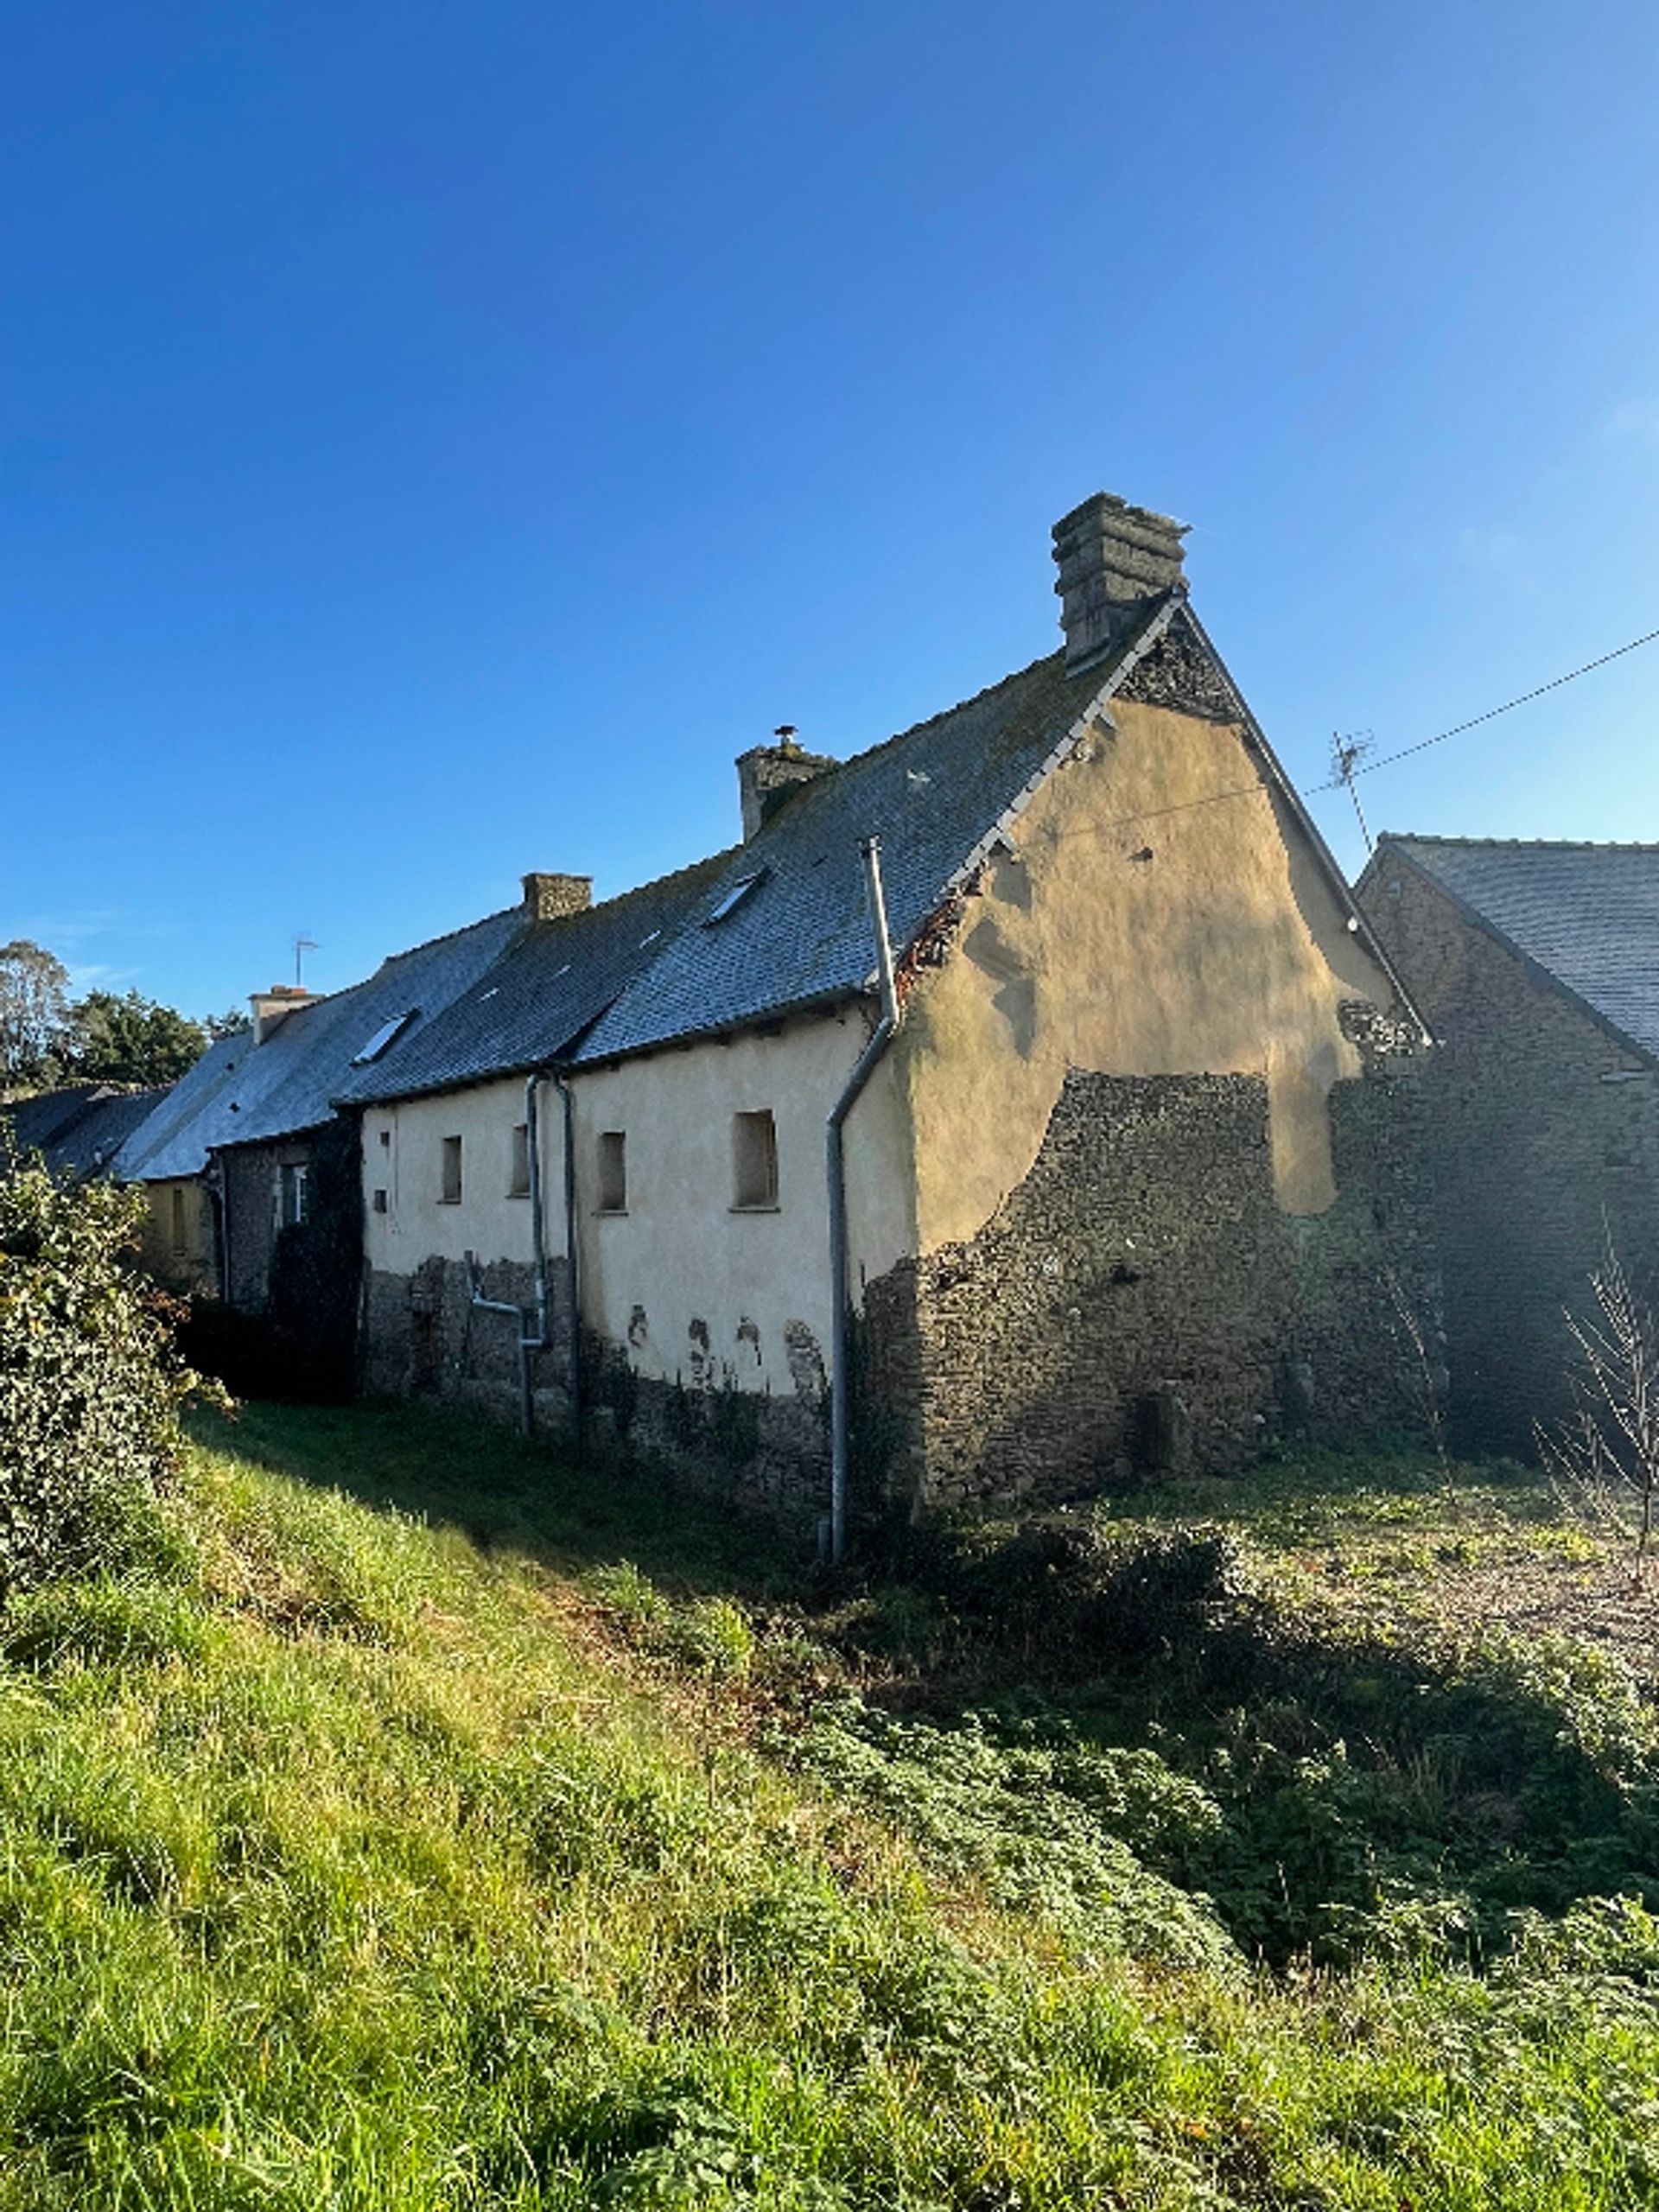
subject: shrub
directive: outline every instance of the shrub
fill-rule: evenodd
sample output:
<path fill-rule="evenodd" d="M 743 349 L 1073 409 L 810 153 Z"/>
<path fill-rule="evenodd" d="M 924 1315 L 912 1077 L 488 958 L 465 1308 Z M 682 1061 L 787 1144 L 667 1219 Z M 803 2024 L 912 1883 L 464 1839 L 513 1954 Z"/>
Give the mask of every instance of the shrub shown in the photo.
<path fill-rule="evenodd" d="M 119 1562 L 138 1533 L 143 1504 L 162 1484 L 180 1450 L 179 1408 L 198 1384 L 173 1349 L 167 1306 L 124 1262 L 143 1218 L 144 1198 L 101 1184 L 60 1185 L 37 1164 L 24 1164 L 0 1175 L 0 1599 L 58 1573 Z"/>

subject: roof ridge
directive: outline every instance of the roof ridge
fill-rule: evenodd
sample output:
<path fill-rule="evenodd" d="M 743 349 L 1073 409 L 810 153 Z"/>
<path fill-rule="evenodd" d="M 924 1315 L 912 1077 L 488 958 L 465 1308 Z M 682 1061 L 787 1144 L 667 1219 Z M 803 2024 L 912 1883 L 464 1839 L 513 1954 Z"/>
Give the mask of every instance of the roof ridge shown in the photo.
<path fill-rule="evenodd" d="M 1064 658 L 1064 646 L 1042 655 L 954 703 L 835 763 L 836 770 L 850 767 L 962 713 L 991 697 L 995 693 L 1029 677 L 1038 669 Z M 1092 671 L 1080 671 L 1084 677 Z"/>
<path fill-rule="evenodd" d="M 363 983 L 372 982 L 393 963 L 461 938 L 493 922 L 503 919 L 521 909 L 522 902 L 516 902 L 513 906 L 497 910 L 385 956 L 371 975 L 362 979 Z M 341 987 L 342 991 L 361 988 L 361 983 Z M 338 992 L 320 995 L 340 995 Z"/>
<path fill-rule="evenodd" d="M 1616 851 L 1659 853 L 1659 841 L 1473 837 L 1444 836 L 1434 833 L 1379 831 L 1377 842 L 1409 843 L 1446 847 L 1533 850 L 1610 852 Z"/>
<path fill-rule="evenodd" d="M 543 923 L 531 922 L 531 926 L 554 930 L 580 922 L 590 915 L 603 914 L 623 906 L 630 900 L 670 889 L 700 871 L 729 861 L 744 849 L 741 842 L 684 864 L 661 875 Z"/>

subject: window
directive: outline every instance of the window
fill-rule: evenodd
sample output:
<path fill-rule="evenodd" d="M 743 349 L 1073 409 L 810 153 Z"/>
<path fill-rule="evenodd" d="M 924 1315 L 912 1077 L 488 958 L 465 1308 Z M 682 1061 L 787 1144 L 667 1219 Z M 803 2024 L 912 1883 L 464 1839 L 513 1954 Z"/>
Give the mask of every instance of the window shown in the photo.
<path fill-rule="evenodd" d="M 278 1205 L 277 1216 L 279 1227 L 302 1225 L 308 1217 L 308 1170 L 305 1163 L 285 1163 L 279 1167 Z"/>
<path fill-rule="evenodd" d="M 385 1215 L 388 1211 L 388 1192 L 385 1187 L 377 1187 L 372 1191 L 372 1210 L 376 1214 Z"/>
<path fill-rule="evenodd" d="M 188 1250 L 188 1239 L 185 1196 L 182 1187 L 175 1185 L 171 1192 L 171 1249 L 175 1255 L 183 1255 Z"/>
<path fill-rule="evenodd" d="M 415 1016 L 416 1009 L 411 1008 L 400 1013 L 382 1023 L 365 1042 L 353 1058 L 351 1065 L 358 1067 L 372 1063 L 383 1054 Z"/>
<path fill-rule="evenodd" d="M 462 1196 L 462 1139 L 459 1135 L 442 1138 L 440 1203 L 452 1205 L 461 1204 Z"/>
<path fill-rule="evenodd" d="M 779 1205 L 779 1190 L 776 1140 L 773 1116 L 770 1109 L 737 1113 L 733 1120 L 734 1206 L 737 1209 L 773 1209 Z"/>
<path fill-rule="evenodd" d="M 705 918 L 704 927 L 711 927 L 725 919 L 766 880 L 769 871 L 762 868 L 739 879 L 729 887 Z"/>
<path fill-rule="evenodd" d="M 510 1166 L 507 1195 L 513 1197 L 529 1196 L 531 1186 L 528 1124 L 518 1124 L 512 1129 L 511 1135 Z"/>
<path fill-rule="evenodd" d="M 601 1132 L 598 1140 L 598 1210 L 602 1212 L 626 1212 L 627 1199 L 626 1179 L 626 1133 L 618 1131 Z"/>

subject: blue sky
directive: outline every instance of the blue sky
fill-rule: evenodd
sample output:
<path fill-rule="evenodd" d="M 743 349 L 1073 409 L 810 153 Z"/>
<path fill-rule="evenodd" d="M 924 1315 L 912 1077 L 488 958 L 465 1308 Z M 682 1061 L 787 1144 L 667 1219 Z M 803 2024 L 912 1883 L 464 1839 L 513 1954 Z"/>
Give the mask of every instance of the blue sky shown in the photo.
<path fill-rule="evenodd" d="M 1659 18 L 1649 4 L 1351 7 L 1196 0 L 1181 10 L 1058 0 L 1025 11 L 973 0 L 641 0 L 630 10 L 474 0 L 176 6 L 14 0 L 0 26 L 0 936 L 35 935 L 97 978 L 206 1013 L 289 973 L 295 933 L 316 938 L 307 982 L 343 985 L 392 950 L 511 902 L 526 868 L 591 871 L 601 896 L 731 841 L 736 753 L 787 720 L 815 749 L 852 752 L 978 689 L 1056 644 L 1048 524 L 1102 486 L 1185 518 L 1195 601 L 1297 781 L 1321 781 L 1335 728 L 1402 747 L 1659 625 Z M 1372 824 L 1448 833 L 1659 838 L 1659 645 L 1369 783 Z M 1313 802 L 1345 863 L 1362 856 L 1341 797 Z"/>

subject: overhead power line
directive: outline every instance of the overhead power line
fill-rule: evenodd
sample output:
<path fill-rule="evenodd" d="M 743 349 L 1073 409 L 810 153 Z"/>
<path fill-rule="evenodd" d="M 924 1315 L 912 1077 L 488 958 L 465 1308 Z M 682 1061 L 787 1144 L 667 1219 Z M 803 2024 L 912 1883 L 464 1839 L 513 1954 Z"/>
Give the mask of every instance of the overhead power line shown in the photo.
<path fill-rule="evenodd" d="M 1599 669 L 1659 639 L 1657 627 L 1502 703 L 1423 740 L 1376 758 L 1347 757 L 1344 768 L 1325 781 L 1306 787 L 1303 797 L 1347 788 L 1351 798 L 1353 779 L 1389 766 L 1465 734 L 1576 681 Z M 1138 810 L 1089 829 L 1061 833 L 1065 836 L 1092 835 L 1238 798 L 1260 796 L 1270 791 L 1270 785 L 1259 782 L 1226 788 L 1196 798 Z M 1333 741 L 1339 748 L 1344 741 Z"/>
<path fill-rule="evenodd" d="M 1388 754 L 1356 763 L 1351 774 L 1368 774 L 1467 732 L 1575 681 L 1584 676 L 1658 639 L 1658 627 L 1573 670 L 1447 729 Z M 1322 791 L 1341 788 L 1345 779 L 1339 777 L 1310 789 Z"/>

